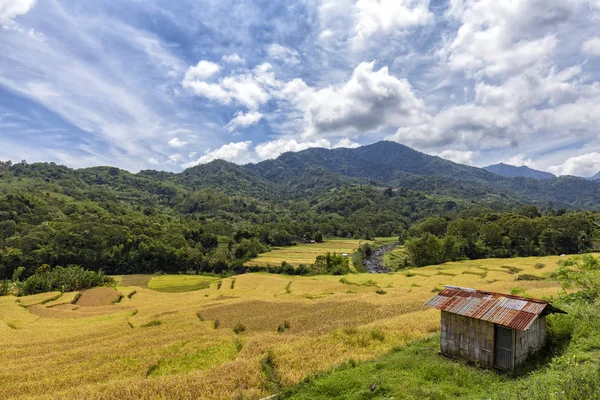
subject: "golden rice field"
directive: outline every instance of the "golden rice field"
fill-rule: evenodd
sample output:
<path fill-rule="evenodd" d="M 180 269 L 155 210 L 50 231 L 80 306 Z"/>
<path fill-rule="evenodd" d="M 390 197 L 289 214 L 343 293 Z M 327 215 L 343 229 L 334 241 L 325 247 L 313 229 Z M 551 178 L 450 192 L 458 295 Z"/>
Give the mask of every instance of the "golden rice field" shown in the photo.
<path fill-rule="evenodd" d="M 302 264 L 307 265 L 313 264 L 317 256 L 326 254 L 327 252 L 341 254 L 346 254 L 350 255 L 355 252 L 360 245 L 369 241 L 356 239 L 328 239 L 322 243 L 303 243 L 292 246 L 280 247 L 274 247 L 271 251 L 261 254 L 256 258 L 244 264 L 250 266 L 255 266 L 280 265 L 284 261 L 294 266 L 298 266 Z"/>
<path fill-rule="evenodd" d="M 382 275 L 359 274 L 340 276 L 303 277 L 262 274 L 250 274 L 221 279 L 180 275 L 132 279 L 141 286 L 132 286 L 130 277 L 117 277 L 123 283 L 115 289 L 94 289 L 77 297 L 77 293 L 49 293 L 21 298 L 0 296 L 0 398 L 82 399 L 232 399 L 259 399 L 310 375 L 348 361 L 375 358 L 394 347 L 439 330 L 439 311 L 424 308 L 423 303 L 445 284 L 458 285 L 503 292 L 519 286 L 535 297 L 553 295 L 559 288 L 550 280 L 516 280 L 524 276 L 529 279 L 547 276 L 561 257 L 546 257 L 458 262 Z M 177 291 L 205 287 L 187 293 Z"/>

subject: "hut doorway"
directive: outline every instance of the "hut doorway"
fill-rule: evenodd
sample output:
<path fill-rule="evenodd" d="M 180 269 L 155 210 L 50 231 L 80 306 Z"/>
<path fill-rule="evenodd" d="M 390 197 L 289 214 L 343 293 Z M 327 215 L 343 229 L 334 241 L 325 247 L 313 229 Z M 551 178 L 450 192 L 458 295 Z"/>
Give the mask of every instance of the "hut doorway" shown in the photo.
<path fill-rule="evenodd" d="M 512 329 L 504 327 L 499 325 L 495 325 L 494 355 L 494 366 L 499 369 L 506 370 L 511 370 L 511 363 L 513 356 L 513 342 L 512 338 L 513 334 Z"/>

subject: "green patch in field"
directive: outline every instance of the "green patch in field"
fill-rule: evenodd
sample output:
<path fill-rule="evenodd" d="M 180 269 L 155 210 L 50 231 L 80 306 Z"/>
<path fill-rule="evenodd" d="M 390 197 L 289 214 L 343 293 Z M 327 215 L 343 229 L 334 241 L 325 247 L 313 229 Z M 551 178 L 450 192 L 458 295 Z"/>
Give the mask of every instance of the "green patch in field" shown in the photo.
<path fill-rule="evenodd" d="M 161 292 L 174 293 L 179 293 L 200 290 L 209 288 L 212 283 L 218 279 L 216 277 L 199 275 L 160 275 L 152 278 L 148 284 L 148 288 Z"/>
<path fill-rule="evenodd" d="M 120 280 L 120 286 L 136 286 L 144 288 L 147 288 L 149 283 L 153 277 L 153 275 L 141 274 L 135 274 L 131 275 L 123 275 Z"/>
<path fill-rule="evenodd" d="M 155 376 L 170 375 L 186 373 L 196 370 L 207 370 L 231 360 L 235 358 L 238 352 L 238 345 L 235 343 L 224 344 L 224 345 L 209 347 L 190 353 L 161 360 L 158 364 L 152 366 L 148 371 L 148 376 Z"/>

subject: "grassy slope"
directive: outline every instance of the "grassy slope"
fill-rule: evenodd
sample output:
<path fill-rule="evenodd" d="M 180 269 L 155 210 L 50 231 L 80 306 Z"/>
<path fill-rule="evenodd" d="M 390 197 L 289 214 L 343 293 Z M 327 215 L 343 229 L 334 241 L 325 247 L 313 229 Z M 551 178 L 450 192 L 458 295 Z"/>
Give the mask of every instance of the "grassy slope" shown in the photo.
<path fill-rule="evenodd" d="M 4 394 L 8 397 L 43 396 L 50 398 L 68 398 L 97 397 L 112 398 L 169 397 L 227 399 L 238 396 L 252 399 L 272 393 L 268 376 L 275 376 L 282 387 L 289 387 L 316 373 L 327 371 L 350 360 L 365 361 L 384 355 L 393 348 L 434 333 L 439 327 L 439 312 L 423 308 L 423 302 L 432 296 L 432 290 L 446 283 L 504 292 L 518 286 L 537 298 L 556 293 L 557 285 L 549 281 L 515 281 L 519 274 L 547 275 L 561 257 L 547 257 L 463 262 L 407 270 L 392 274 L 350 274 L 342 283 L 339 276 L 302 277 L 264 274 L 248 274 L 222 279 L 220 285 L 215 281 L 208 288 L 182 293 L 166 293 L 139 287 L 117 287 L 123 295 L 137 291 L 133 297 L 126 296 L 117 304 L 72 310 L 57 307 L 45 308 L 42 319 L 19 305 L 40 303 L 54 294 L 19 299 L 9 296 L 0 298 L 0 345 L 4 359 L 10 359 L 11 363 L 0 363 Z M 179 275 L 159 277 L 168 287 L 190 287 L 190 278 L 203 280 L 213 278 Z M 232 331 L 237 323 L 245 324 L 247 331 L 238 335 Z M 277 333 L 277 327 L 287 320 L 290 328 L 283 333 Z M 543 269 L 534 268 L 537 263 L 545 264 Z M 269 364 L 274 374 L 266 374 Z M 378 289 L 384 289 L 385 294 L 377 294 Z M 160 324 L 147 325 L 158 320 Z"/>

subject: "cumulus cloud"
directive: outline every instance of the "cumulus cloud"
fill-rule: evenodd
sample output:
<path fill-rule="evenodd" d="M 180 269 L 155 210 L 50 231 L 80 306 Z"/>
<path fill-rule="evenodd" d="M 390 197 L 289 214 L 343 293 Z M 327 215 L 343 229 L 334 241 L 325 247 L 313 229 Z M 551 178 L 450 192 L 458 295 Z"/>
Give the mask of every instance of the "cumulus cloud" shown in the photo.
<path fill-rule="evenodd" d="M 517 155 L 512 157 L 505 162 L 506 164 L 520 167 L 521 166 L 526 166 L 531 168 L 535 168 L 535 162 L 530 158 L 526 158 L 528 157 L 524 154 L 519 154 Z"/>
<path fill-rule="evenodd" d="M 466 104 L 448 108 L 433 116 L 428 116 L 425 123 L 412 126 L 402 126 L 394 134 L 387 136 L 387 140 L 393 140 L 421 148 L 430 148 L 447 146 L 451 144 L 471 144 L 476 143 L 482 148 L 490 148 L 515 144 L 518 136 L 526 128 L 522 128 L 517 115 L 502 112 L 502 108 L 486 107 L 470 104 Z"/>
<path fill-rule="evenodd" d="M 232 53 L 234 54 L 222 56 L 222 60 L 226 63 L 233 64 L 244 64 L 245 62 L 245 60 L 236 53 Z"/>
<path fill-rule="evenodd" d="M 217 149 L 208 151 L 201 157 L 195 161 L 190 162 L 182 165 L 185 168 L 189 168 L 201 164 L 207 163 L 219 159 L 240 164 L 254 161 L 250 150 L 251 150 L 252 141 L 246 141 L 244 142 L 233 142 L 224 145 Z"/>
<path fill-rule="evenodd" d="M 397 30 L 402 30 L 431 23 L 434 19 L 433 13 L 429 11 L 429 0 L 358 0 L 355 7 L 357 12 L 355 30 L 355 35 L 352 40 L 355 45 L 359 46 L 363 46 L 368 38 L 378 33 L 388 33 Z"/>
<path fill-rule="evenodd" d="M 261 113 L 256 111 L 251 111 L 244 113 L 240 111 L 236 113 L 234 117 L 227 125 L 228 131 L 232 132 L 238 127 L 247 127 L 257 123 L 265 116 Z"/>
<path fill-rule="evenodd" d="M 398 34 L 403 34 L 413 28 L 429 24 L 434 21 L 434 15 L 429 9 L 429 0 L 321 0 L 318 11 L 318 15 L 322 29 L 319 38 L 322 42 L 346 43 L 350 44 L 352 50 L 362 51 L 372 38 L 388 36 Z"/>
<path fill-rule="evenodd" d="M 558 175 L 575 175 L 588 177 L 600 172 L 600 153 L 596 152 L 586 154 L 569 158 L 562 164 L 549 167 L 549 171 Z"/>
<path fill-rule="evenodd" d="M 303 112 L 305 127 L 303 135 L 305 139 L 317 137 L 336 136 L 357 136 L 390 125 L 414 125 L 421 120 L 424 107 L 423 101 L 417 97 L 408 81 L 390 75 L 387 67 L 374 71 L 375 62 L 363 62 L 355 68 L 350 80 L 345 83 L 320 89 L 314 89 L 298 79 L 287 83 L 282 92 L 283 97 L 289 100 L 295 107 Z"/>
<path fill-rule="evenodd" d="M 36 3 L 37 0 L 0 0 L 0 24 L 8 24 L 12 22 L 15 17 L 26 14 Z"/>
<path fill-rule="evenodd" d="M 493 76 L 517 72 L 546 59 L 555 51 L 558 41 L 555 35 L 557 24 L 565 22 L 581 7 L 582 1 L 539 0 L 500 1 L 492 0 L 452 0 L 446 15 L 460 22 L 461 26 L 453 37 L 445 43 L 439 54 L 451 68 L 465 71 L 471 74 Z"/>
<path fill-rule="evenodd" d="M 355 148 L 360 147 L 360 144 L 353 141 L 347 138 L 341 138 L 338 142 L 333 145 L 332 148 Z"/>
<path fill-rule="evenodd" d="M 582 47 L 582 51 L 586 54 L 594 56 L 600 56 L 600 37 L 593 37 L 583 42 Z"/>
<path fill-rule="evenodd" d="M 200 60 L 197 65 L 189 68 L 184 78 L 185 81 L 203 80 L 211 77 L 220 71 L 220 67 L 218 64 L 204 60 Z"/>
<path fill-rule="evenodd" d="M 219 70 L 219 66 L 207 61 L 203 68 L 197 69 L 205 61 L 200 61 L 197 67 L 190 67 L 182 82 L 182 86 L 196 95 L 228 105 L 234 101 L 244 106 L 249 109 L 254 110 L 266 103 L 271 98 L 273 87 L 279 83 L 274 77 L 270 64 L 266 63 L 259 65 L 251 71 L 249 70 L 234 73 L 228 76 L 222 77 L 216 81 L 207 79 Z"/>
<path fill-rule="evenodd" d="M 179 148 L 183 147 L 188 144 L 187 142 L 183 141 L 176 137 L 168 141 L 168 144 L 170 147 Z"/>
<path fill-rule="evenodd" d="M 448 149 L 450 150 L 445 150 L 436 155 L 440 157 L 457 163 L 468 165 L 473 165 L 473 158 L 479 156 L 479 152 L 469 151 L 454 150 Z"/>
<path fill-rule="evenodd" d="M 295 50 L 281 45 L 276 43 L 269 45 L 268 52 L 269 56 L 273 59 L 281 60 L 288 64 L 295 65 L 300 62 L 300 57 L 299 53 Z"/>
<path fill-rule="evenodd" d="M 314 141 L 300 141 L 294 138 L 280 138 L 275 140 L 260 144 L 255 147 L 255 151 L 260 160 L 271 159 L 276 158 L 286 152 L 296 152 L 308 149 L 309 148 L 354 148 L 360 146 L 360 145 L 346 138 L 343 138 L 333 144 L 330 140 L 322 138 Z"/>

